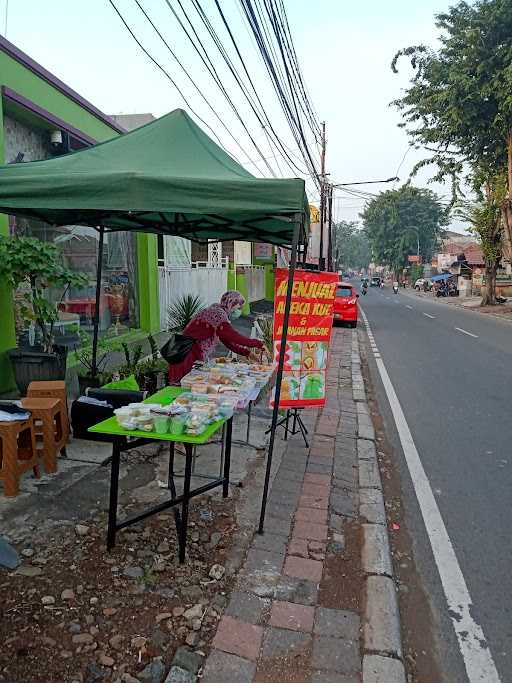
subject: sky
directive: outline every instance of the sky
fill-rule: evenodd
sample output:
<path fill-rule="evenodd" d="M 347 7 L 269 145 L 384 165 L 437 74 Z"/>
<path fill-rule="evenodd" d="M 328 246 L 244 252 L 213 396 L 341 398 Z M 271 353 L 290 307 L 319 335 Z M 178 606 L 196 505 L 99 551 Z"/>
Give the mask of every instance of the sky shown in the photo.
<path fill-rule="evenodd" d="M 208 106 L 172 57 L 133 0 L 113 0 L 142 43 L 174 79 L 187 99 L 188 107 L 166 76 L 145 56 L 121 22 L 109 0 L 0 0 L 0 33 L 106 113 L 152 113 L 158 117 L 177 107 L 191 108 L 215 132 L 222 144 L 256 175 L 270 175 L 260 156 L 264 156 L 278 177 L 295 175 L 269 146 L 266 133 L 255 118 L 212 43 L 205 42 L 222 79 L 260 152 L 255 147 L 200 61 L 164 0 L 139 0 L 208 101 Z M 397 175 L 405 181 L 422 152 L 409 148 L 406 133 L 397 127 L 401 116 L 388 104 L 402 93 L 412 73 L 404 59 L 399 75 L 391 73 L 390 63 L 397 49 L 423 43 L 436 47 L 435 14 L 446 10 L 452 2 L 441 0 L 367 0 L 363 3 L 350 0 L 284 0 L 293 37 L 307 88 L 319 121 L 326 121 L 327 141 L 326 169 L 331 181 L 341 183 L 384 179 Z M 298 153 L 246 24 L 241 17 L 239 0 L 221 0 L 221 7 L 228 19 L 257 89 L 277 131 L 294 154 Z M 356 221 L 365 201 L 338 191 L 335 202 L 335 218 Z M 229 37 L 222 27 L 214 0 L 202 0 L 202 6 L 228 47 Z M 427 171 L 414 181 L 419 186 L 429 187 L 446 198 L 450 188 L 429 184 Z M 197 27 L 200 22 L 189 0 L 180 0 Z M 312 181 L 307 179 L 308 194 L 313 201 L 318 198 Z M 362 189 L 374 192 L 394 185 L 370 185 Z M 179 0 L 168 1 L 179 13 Z M 460 223 L 450 227 L 462 232 Z"/>

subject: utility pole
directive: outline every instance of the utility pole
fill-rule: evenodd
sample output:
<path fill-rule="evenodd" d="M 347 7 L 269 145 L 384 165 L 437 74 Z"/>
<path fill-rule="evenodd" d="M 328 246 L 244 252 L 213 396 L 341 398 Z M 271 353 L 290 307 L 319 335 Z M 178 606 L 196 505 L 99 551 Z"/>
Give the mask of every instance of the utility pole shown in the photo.
<path fill-rule="evenodd" d="M 321 171 L 319 181 L 320 179 L 320 233 L 319 256 L 319 270 L 321 271 L 325 269 L 324 248 L 324 230 L 326 214 L 326 204 L 325 169 L 326 145 L 326 132 L 325 134 L 326 125 L 323 121 L 321 125 L 322 129 L 322 135 L 321 140 L 322 144 L 321 153 Z"/>
<path fill-rule="evenodd" d="M 333 199 L 333 189 L 332 184 L 327 184 L 327 193 L 328 197 L 326 202 L 328 214 L 328 236 L 327 267 L 328 271 L 333 272 L 334 269 L 333 264 L 333 244 L 332 227 L 333 223 L 332 219 Z"/>

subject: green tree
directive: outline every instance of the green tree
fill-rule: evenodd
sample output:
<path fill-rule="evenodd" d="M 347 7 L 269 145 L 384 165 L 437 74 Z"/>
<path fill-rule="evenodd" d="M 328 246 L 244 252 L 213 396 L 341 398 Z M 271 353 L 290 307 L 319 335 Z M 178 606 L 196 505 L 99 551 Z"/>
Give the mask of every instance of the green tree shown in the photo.
<path fill-rule="evenodd" d="M 496 282 L 497 268 L 503 254 L 502 205 L 507 191 L 505 175 L 502 175 L 492 179 L 492 183 L 485 183 L 483 190 L 477 190 L 477 201 L 463 207 L 460 212 L 461 216 L 469 222 L 471 230 L 481 245 L 486 267 L 486 286 L 481 305 L 496 305 Z"/>
<path fill-rule="evenodd" d="M 486 255 L 487 287 L 488 298 L 482 303 L 495 303 L 495 290 L 492 286 L 501 254 L 496 245 L 501 242 L 501 230 L 506 229 L 510 240 L 512 236 L 512 70 L 512 3 L 508 0 L 479 0 L 472 4 L 461 2 L 435 18 L 439 32 L 440 50 L 434 51 L 423 45 L 409 47 L 396 53 L 392 66 L 394 72 L 400 56 L 408 57 L 416 72 L 403 98 L 394 102 L 401 113 L 413 144 L 424 147 L 430 155 L 415 166 L 415 171 L 432 163 L 438 168 L 433 180 L 451 179 L 454 202 L 460 197 L 460 183 L 466 178 L 491 205 L 501 195 L 500 212 L 490 211 L 496 220 L 492 227 L 488 224 L 482 235 L 482 244 Z M 504 174 L 506 181 L 506 191 L 503 195 L 494 182 Z"/>
<path fill-rule="evenodd" d="M 419 254 L 425 262 L 431 260 L 443 228 L 447 222 L 447 212 L 435 194 L 429 190 L 417 188 L 406 184 L 399 189 L 386 191 L 369 201 L 361 215 L 366 233 L 370 244 L 373 260 L 383 265 L 388 265 L 397 275 L 408 263 L 408 256 Z"/>
<path fill-rule="evenodd" d="M 354 221 L 341 221 L 335 225 L 335 242 L 336 264 L 336 270 L 356 269 L 355 270 L 367 269 L 370 262 L 370 249 L 367 236 L 358 223 Z"/>

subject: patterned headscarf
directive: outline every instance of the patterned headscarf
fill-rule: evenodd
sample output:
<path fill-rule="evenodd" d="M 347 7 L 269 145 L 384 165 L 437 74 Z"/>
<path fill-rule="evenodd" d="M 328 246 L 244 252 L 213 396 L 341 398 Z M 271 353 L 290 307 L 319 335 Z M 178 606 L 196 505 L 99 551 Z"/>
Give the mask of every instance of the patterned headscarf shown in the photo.
<path fill-rule="evenodd" d="M 242 307 L 245 303 L 245 298 L 237 291 L 231 290 L 224 293 L 221 298 L 220 302 L 220 306 L 225 309 L 228 314 L 232 312 L 236 307 Z"/>
<path fill-rule="evenodd" d="M 244 297 L 237 291 L 227 291 L 221 298 L 220 303 L 213 304 L 204 309 L 193 317 L 191 324 L 209 324 L 213 329 L 213 336 L 199 342 L 202 358 L 205 359 L 212 356 L 219 341 L 217 334 L 217 328 L 226 323 L 229 323 L 229 313 L 236 308 L 243 305 L 245 301 Z"/>

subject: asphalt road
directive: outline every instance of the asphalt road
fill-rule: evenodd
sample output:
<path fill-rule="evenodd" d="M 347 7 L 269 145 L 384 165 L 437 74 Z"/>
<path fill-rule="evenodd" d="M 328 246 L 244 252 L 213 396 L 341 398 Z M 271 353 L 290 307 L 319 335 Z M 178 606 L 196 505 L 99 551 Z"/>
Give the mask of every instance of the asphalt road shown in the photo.
<path fill-rule="evenodd" d="M 502 682 L 512 682 L 512 324 L 418 296 L 411 292 L 394 295 L 390 287 L 380 290 L 371 288 L 366 297 L 360 296 L 360 303 L 367 316 L 381 355 L 397 394 L 449 535 L 473 602 L 472 616 L 482 629 Z M 401 471 L 407 522 L 413 534 L 416 564 L 431 601 L 438 640 L 437 653 L 446 682 L 455 683 L 468 681 L 425 528 L 402 454 Z M 386 401 L 381 385 L 380 403 Z M 395 434 L 394 445 L 402 453 Z"/>

